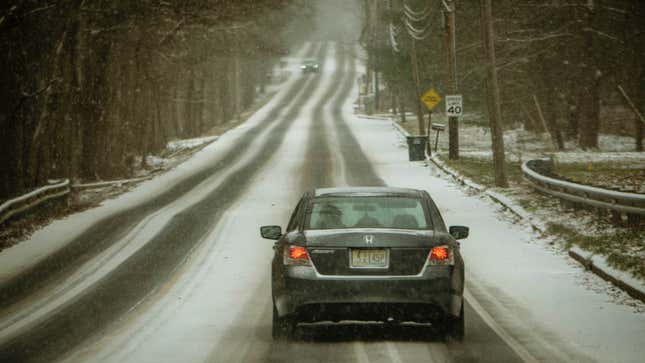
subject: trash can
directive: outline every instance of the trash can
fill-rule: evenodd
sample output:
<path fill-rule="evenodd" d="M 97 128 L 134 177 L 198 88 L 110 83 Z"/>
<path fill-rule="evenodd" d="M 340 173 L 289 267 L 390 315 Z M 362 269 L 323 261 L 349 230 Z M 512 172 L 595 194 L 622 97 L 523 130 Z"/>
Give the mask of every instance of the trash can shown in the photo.
<path fill-rule="evenodd" d="M 427 136 L 407 136 L 407 141 L 409 153 L 409 161 L 416 161 L 425 160 L 425 153 L 426 147 L 428 140 Z"/>

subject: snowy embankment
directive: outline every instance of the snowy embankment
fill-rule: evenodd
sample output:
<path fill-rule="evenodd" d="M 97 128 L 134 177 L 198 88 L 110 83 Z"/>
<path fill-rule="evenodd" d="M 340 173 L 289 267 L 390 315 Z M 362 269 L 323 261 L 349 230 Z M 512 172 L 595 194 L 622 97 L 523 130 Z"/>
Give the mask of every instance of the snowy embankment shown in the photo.
<path fill-rule="evenodd" d="M 645 304 L 630 297 L 607 282 L 588 272 L 549 239 L 542 238 L 535 228 L 541 229 L 540 222 L 506 197 L 488 190 L 483 198 L 472 195 L 472 190 L 485 190 L 483 186 L 461 178 L 470 188 L 465 188 L 456 183 L 435 165 L 422 162 L 407 162 L 407 147 L 404 137 L 389 120 L 367 119 L 350 115 L 351 110 L 346 110 L 354 131 L 378 172 L 389 185 L 425 189 L 434 197 L 449 225 L 463 224 L 471 227 L 471 236 L 461 244 L 467 268 L 467 299 L 475 299 L 477 304 L 481 305 L 502 329 L 512 336 L 537 360 L 546 355 L 562 361 L 577 360 L 566 352 L 573 350 L 603 362 L 640 362 L 645 354 L 645 347 L 640 342 L 645 334 Z M 508 206 L 500 210 L 499 203 L 490 201 L 489 196 Z"/>
<path fill-rule="evenodd" d="M 645 282 L 629 273 L 612 267 L 605 256 L 595 254 L 577 246 L 573 246 L 568 251 L 569 255 L 582 264 L 587 269 L 617 285 L 622 289 L 629 291 L 632 295 L 645 296 Z M 432 156 L 429 160 L 445 173 L 460 184 L 482 193 L 501 205 L 515 215 L 531 225 L 534 230 L 545 234 L 548 222 L 529 212 L 509 197 L 503 194 L 490 189 L 469 179 L 450 167 L 440 157 Z M 635 152 L 631 153 L 585 153 L 587 156 L 581 156 L 582 152 L 558 153 L 558 160 L 565 162 L 588 161 L 592 160 L 601 161 L 617 160 L 624 161 L 620 156 L 633 159 L 633 161 L 642 162 L 645 158 L 642 153 Z M 391 121 L 395 129 L 400 132 L 402 136 L 409 136 L 409 133 L 394 121 Z M 470 156 L 474 153 L 465 153 Z"/>
<path fill-rule="evenodd" d="M 515 153 L 542 154 L 555 152 L 553 142 L 548 133 L 537 133 L 523 130 L 519 124 L 514 128 L 504 130 L 504 139 L 505 149 L 511 154 Z M 476 152 L 487 151 L 491 150 L 491 139 L 488 126 L 481 124 L 484 119 L 482 115 L 470 113 L 461 121 L 459 136 L 461 141 L 460 150 L 467 153 L 471 151 Z M 600 134 L 598 144 L 601 153 L 592 153 L 596 155 L 620 153 L 635 155 L 639 154 L 633 152 L 635 146 L 634 137 L 604 134 Z M 575 141 L 567 140 L 564 145 L 565 151 L 556 154 L 583 155 L 582 161 L 589 161 L 584 156 L 592 155 L 579 149 Z M 448 149 L 447 133 L 439 137 L 439 148 L 444 150 Z M 433 116 L 433 122 L 446 123 L 444 115 L 438 114 Z"/>
<path fill-rule="evenodd" d="M 4 283 L 21 272 L 24 271 L 63 246 L 94 224 L 101 220 L 121 211 L 126 210 L 153 198 L 160 193 L 171 188 L 185 178 L 193 174 L 207 165 L 213 156 L 212 150 L 216 148 L 216 144 L 210 144 L 187 161 L 173 169 L 152 179 L 145 177 L 138 177 L 133 180 L 141 183 L 129 191 L 114 198 L 103 201 L 100 206 L 56 220 L 42 229 L 37 231 L 28 239 L 0 252 L 0 283 Z M 132 179 L 84 184 L 75 187 L 92 189 L 127 183 L 133 181 Z M 94 191 L 84 191 L 81 193 L 91 193 Z M 78 198 L 88 198 L 84 194 Z"/>
<path fill-rule="evenodd" d="M 168 142 L 166 149 L 170 152 L 173 153 L 187 149 L 189 149 L 205 144 L 210 143 L 217 140 L 218 136 L 209 136 L 205 137 L 181 140 L 176 140 Z"/>

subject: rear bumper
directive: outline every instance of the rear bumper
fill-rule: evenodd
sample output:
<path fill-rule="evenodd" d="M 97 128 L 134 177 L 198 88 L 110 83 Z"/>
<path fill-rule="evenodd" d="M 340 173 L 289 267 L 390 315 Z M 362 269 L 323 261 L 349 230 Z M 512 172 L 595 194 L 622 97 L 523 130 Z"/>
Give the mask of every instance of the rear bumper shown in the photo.
<path fill-rule="evenodd" d="M 451 315 L 458 316 L 462 301 L 463 281 L 462 275 L 455 272 L 454 266 L 429 266 L 421 274 L 413 276 L 335 276 L 318 274 L 314 268 L 306 266 L 285 267 L 284 282 L 279 284 L 282 288 L 274 289 L 274 301 L 280 316 L 293 315 L 300 321 L 343 320 L 384 320 L 390 317 L 400 320 L 418 321 L 433 320 Z"/>

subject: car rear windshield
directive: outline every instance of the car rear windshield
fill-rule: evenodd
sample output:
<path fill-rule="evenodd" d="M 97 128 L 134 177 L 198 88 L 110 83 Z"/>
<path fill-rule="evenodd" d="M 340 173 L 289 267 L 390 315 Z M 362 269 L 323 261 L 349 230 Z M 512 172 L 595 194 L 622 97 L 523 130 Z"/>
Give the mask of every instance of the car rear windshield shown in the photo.
<path fill-rule="evenodd" d="M 426 213 L 421 200 L 417 198 L 385 196 L 371 196 L 367 197 L 328 197 L 315 199 L 309 207 L 305 224 L 307 229 L 331 229 L 354 228 L 385 228 L 408 229 L 429 229 L 430 227 Z"/>

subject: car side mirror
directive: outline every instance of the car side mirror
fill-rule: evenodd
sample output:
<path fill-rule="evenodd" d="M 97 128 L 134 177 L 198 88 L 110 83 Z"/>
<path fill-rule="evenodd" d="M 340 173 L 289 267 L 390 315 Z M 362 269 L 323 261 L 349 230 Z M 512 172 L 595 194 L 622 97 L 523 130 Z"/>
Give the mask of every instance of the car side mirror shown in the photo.
<path fill-rule="evenodd" d="M 465 226 L 450 226 L 449 228 L 449 232 L 456 240 L 463 239 L 467 238 L 469 235 L 469 228 Z"/>
<path fill-rule="evenodd" d="M 281 226 L 271 225 L 269 226 L 264 226 L 260 227 L 261 236 L 266 239 L 277 240 L 282 236 Z"/>

